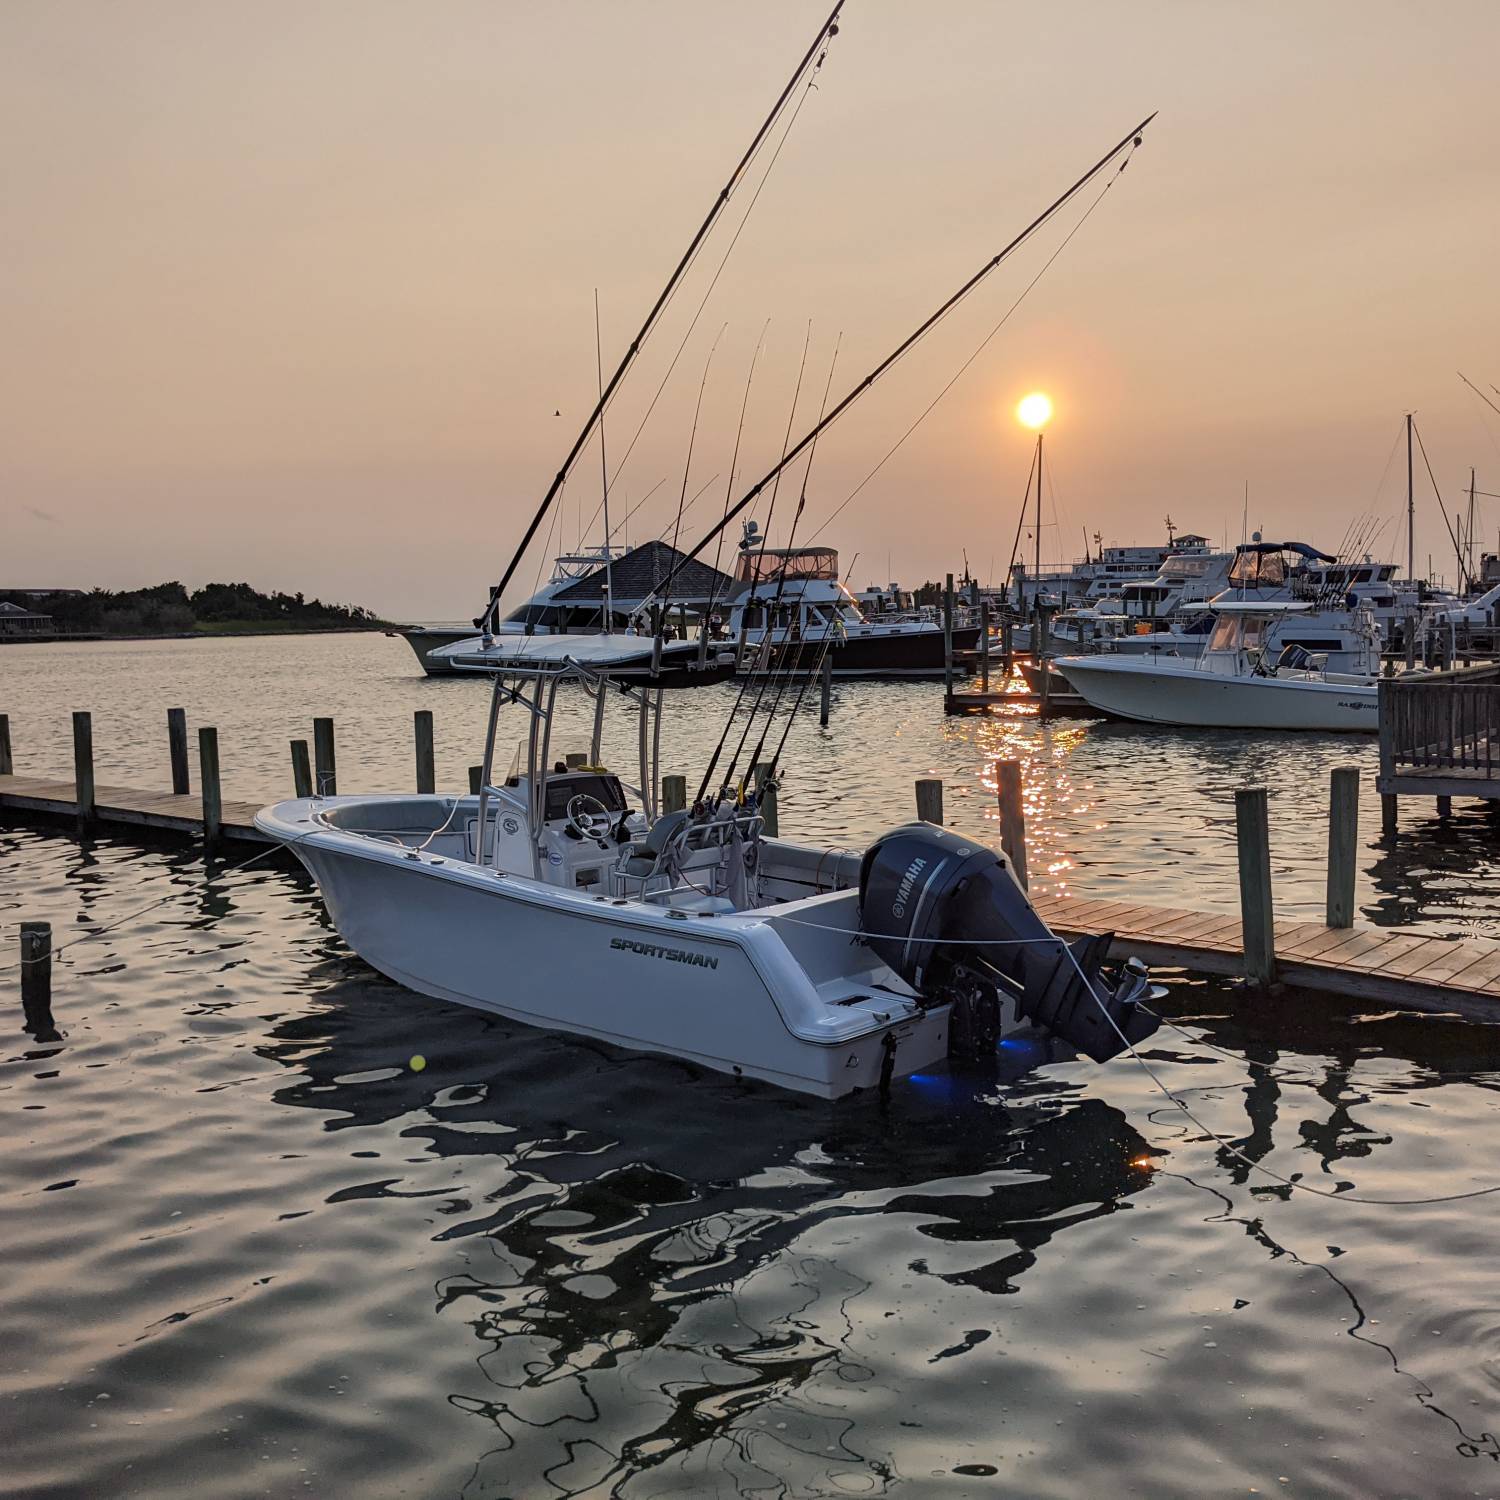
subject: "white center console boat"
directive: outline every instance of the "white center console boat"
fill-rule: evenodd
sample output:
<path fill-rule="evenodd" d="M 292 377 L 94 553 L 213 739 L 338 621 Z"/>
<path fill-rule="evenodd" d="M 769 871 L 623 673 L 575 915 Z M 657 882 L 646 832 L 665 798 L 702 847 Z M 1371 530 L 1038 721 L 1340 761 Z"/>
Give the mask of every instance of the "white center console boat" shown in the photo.
<path fill-rule="evenodd" d="M 285 801 L 257 814 L 257 828 L 287 845 L 313 874 L 340 935 L 373 967 L 420 993 L 832 1098 L 929 1067 L 955 1048 L 991 1053 L 1000 1034 L 1039 1025 L 1102 1062 L 1153 1031 L 1157 1020 L 1137 1004 L 1150 988 L 1140 967 L 1104 970 L 1107 936 L 1066 945 L 1042 924 L 998 853 L 930 824 L 913 824 L 888 833 L 860 854 L 767 837 L 755 795 L 733 786 L 688 808 L 662 813 L 655 794 L 662 690 L 619 682 L 574 662 L 497 669 L 479 649 L 456 661 L 495 677 L 479 795 L 343 796 Z M 594 699 L 593 733 L 588 749 L 555 761 L 552 740 L 556 694 L 568 681 Z M 637 715 L 638 788 L 601 764 L 602 721 L 611 700 Z M 507 775 L 494 772 L 499 715 L 507 707 L 520 710 L 525 736 Z"/>

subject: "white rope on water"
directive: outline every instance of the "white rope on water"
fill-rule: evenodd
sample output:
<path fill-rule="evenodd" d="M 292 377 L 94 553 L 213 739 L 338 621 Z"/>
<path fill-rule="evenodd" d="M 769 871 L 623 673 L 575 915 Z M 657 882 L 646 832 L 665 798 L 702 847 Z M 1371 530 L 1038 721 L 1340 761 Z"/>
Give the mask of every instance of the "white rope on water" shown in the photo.
<path fill-rule="evenodd" d="M 50 948 L 47 954 L 35 959 L 23 959 L 0 969 L 0 975 L 16 972 L 29 964 L 47 962 L 72 948 L 102 936 L 173 901 L 200 894 L 199 889 L 195 886 L 174 891 L 132 912 Z M 217 873 L 224 875 L 236 873 L 279 851 L 287 845 L 273 843 L 266 849 L 239 864 L 226 867 Z"/>

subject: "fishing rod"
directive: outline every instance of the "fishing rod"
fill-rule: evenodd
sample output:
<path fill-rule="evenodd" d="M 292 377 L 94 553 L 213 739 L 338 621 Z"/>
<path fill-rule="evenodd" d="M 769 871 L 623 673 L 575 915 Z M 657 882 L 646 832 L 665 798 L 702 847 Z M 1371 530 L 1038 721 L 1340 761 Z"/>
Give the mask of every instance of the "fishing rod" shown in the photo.
<path fill-rule="evenodd" d="M 748 690 L 753 674 L 744 673 L 740 688 L 703 776 L 694 802 L 701 803 Z M 749 568 L 748 594 L 741 608 L 742 622 L 746 612 L 757 601 L 755 592 L 769 537 L 780 483 L 774 486 L 759 550 Z M 785 455 L 795 417 L 810 344 L 811 326 L 809 322 L 782 448 L 783 459 L 777 470 L 778 475 L 785 466 Z M 771 628 L 784 591 L 785 573 L 783 568 L 776 592 L 766 612 L 762 648 L 769 650 L 771 639 Z M 741 753 L 766 688 L 763 681 L 735 753 L 733 765 Z M 727 511 L 717 530 L 721 536 L 730 515 L 743 508 L 742 504 Z M 736 670 L 742 669 L 740 644 L 736 641 Z M 670 588 L 676 568 L 665 579 L 663 589 Z M 696 552 L 708 541 L 707 536 Z"/>
<path fill-rule="evenodd" d="M 1458 372 L 1460 380 L 1485 402 L 1490 408 L 1500 415 L 1500 407 L 1461 372 Z"/>
<path fill-rule="evenodd" d="M 700 542 L 677 563 L 678 569 L 700 553 L 729 522 L 754 501 L 761 491 L 825 429 L 831 425 L 1020 246 L 1057 213 L 1122 152 L 1140 142 L 1143 133 L 1157 115 L 1154 111 L 1116 144 L 1010 242 L 961 285 L 942 304 L 860 381 L 762 477 Z"/>
<path fill-rule="evenodd" d="M 702 403 L 715 352 L 726 328 L 727 323 L 720 331 L 708 353 L 698 394 L 688 443 L 683 476 L 671 546 L 675 553 L 679 539 L 682 520 L 687 501 L 687 490 L 701 412 Z M 670 592 L 665 590 L 658 605 L 658 620 L 663 619 L 670 608 Z"/>
<path fill-rule="evenodd" d="M 804 676 L 797 696 L 783 726 L 782 734 L 765 775 L 765 783 L 773 780 L 792 728 L 812 681 L 822 673 L 824 663 L 830 654 L 835 637 L 835 631 L 831 629 L 825 635 L 816 661 Z M 847 588 L 859 555 L 855 553 L 844 580 L 844 586 Z"/>
<path fill-rule="evenodd" d="M 739 455 L 756 365 L 763 348 L 770 324 L 768 318 L 752 355 L 736 432 L 724 502 L 725 513 L 732 502 L 734 486 L 737 475 Z M 711 582 L 707 604 L 703 610 L 700 628 L 700 666 L 706 658 L 709 621 L 719 597 L 718 590 L 722 555 L 723 533 L 721 529 L 716 547 L 713 568 L 714 576 Z"/>
<path fill-rule="evenodd" d="M 577 459 L 590 438 L 611 398 L 624 378 L 756 153 L 771 130 L 797 85 L 826 42 L 838 33 L 837 20 L 846 0 L 837 0 L 746 150 L 725 183 L 600 396 L 527 527 L 499 583 L 493 588 L 486 610 L 475 624 L 486 632 L 491 628 L 502 595 Z"/>
<path fill-rule="evenodd" d="M 773 672 L 773 677 L 780 676 L 759 740 L 751 756 L 750 765 L 758 763 L 786 690 L 795 677 L 800 668 L 806 645 L 804 636 L 798 642 L 795 654 L 787 653 L 788 658 L 784 672 Z M 792 546 L 796 530 L 806 507 L 808 483 L 817 448 L 816 438 L 809 448 L 809 455 L 802 482 L 799 500 L 787 546 Z M 826 409 L 838 358 L 842 335 L 840 333 L 831 363 L 820 408 L 820 417 Z M 833 628 L 831 619 L 825 630 L 825 635 Z M 727 779 L 732 779 L 732 771 Z"/>

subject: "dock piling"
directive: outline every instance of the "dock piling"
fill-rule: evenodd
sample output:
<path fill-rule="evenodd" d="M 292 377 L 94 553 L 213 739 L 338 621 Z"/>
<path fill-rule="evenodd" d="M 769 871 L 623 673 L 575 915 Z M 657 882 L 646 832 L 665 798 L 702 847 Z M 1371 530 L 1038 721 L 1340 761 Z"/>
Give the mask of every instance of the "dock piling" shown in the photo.
<path fill-rule="evenodd" d="M 479 795 L 481 791 L 483 772 L 483 765 L 471 765 L 468 771 L 470 795 Z"/>
<path fill-rule="evenodd" d="M 203 838 L 206 849 L 213 849 L 221 841 L 222 807 L 218 740 L 216 727 L 202 726 L 199 730 L 200 779 L 202 800 Z"/>
<path fill-rule="evenodd" d="M 1269 839 L 1268 794 L 1265 787 L 1240 788 L 1235 792 L 1237 848 L 1241 909 L 1242 940 L 1246 979 L 1255 987 L 1267 987 L 1275 983 L 1276 973 Z"/>
<path fill-rule="evenodd" d="M 943 604 L 944 658 L 944 685 L 945 703 L 952 698 L 954 667 L 953 654 L 954 580 L 951 572 L 945 575 Z"/>
<path fill-rule="evenodd" d="M 687 791 L 686 777 L 682 775 L 666 775 L 661 778 L 661 810 L 664 814 L 686 809 Z"/>
<path fill-rule="evenodd" d="M 414 715 L 416 789 L 418 794 L 431 795 L 435 793 L 435 756 L 433 715 L 431 710 L 415 710 Z"/>
<path fill-rule="evenodd" d="M 933 778 L 920 778 L 915 781 L 915 790 L 917 814 L 919 820 L 941 826 L 943 822 L 943 783 L 941 779 Z"/>
<path fill-rule="evenodd" d="M 190 795 L 190 780 L 187 729 L 185 710 L 181 708 L 169 708 L 167 712 L 170 763 L 173 795 Z"/>
<path fill-rule="evenodd" d="M 14 774 L 9 718 L 7 714 L 0 714 L 0 776 L 8 776 Z"/>
<path fill-rule="evenodd" d="M 1333 928 L 1351 928 L 1354 920 L 1354 899 L 1358 817 L 1359 771 L 1358 766 L 1341 766 L 1333 769 L 1331 776 L 1326 904 L 1326 924 Z"/>
<path fill-rule="evenodd" d="M 55 1028 L 51 1011 L 52 938 L 51 924 L 45 921 L 24 921 L 20 924 L 19 939 L 21 967 L 20 975 L 21 993 L 25 1027 L 38 1041 L 54 1041 L 62 1039 Z"/>
<path fill-rule="evenodd" d="M 989 603 L 985 599 L 980 606 L 980 634 L 979 639 L 981 675 L 981 690 L 988 693 L 990 684 L 990 624 Z"/>
<path fill-rule="evenodd" d="M 313 797 L 313 783 L 308 744 L 306 740 L 299 739 L 290 741 L 290 746 L 294 785 L 294 796 L 300 799 Z"/>
<path fill-rule="evenodd" d="M 998 760 L 996 767 L 1001 844 L 1015 878 L 1023 890 L 1028 888 L 1025 822 L 1022 769 L 1019 760 Z"/>
<path fill-rule="evenodd" d="M 76 814 L 80 825 L 86 826 L 95 821 L 96 809 L 91 714 L 86 711 L 74 711 L 72 716 L 74 749 Z"/>
<path fill-rule="evenodd" d="M 315 783 L 317 796 L 336 796 L 336 758 L 334 720 L 330 717 L 314 718 Z"/>
<path fill-rule="evenodd" d="M 820 727 L 827 728 L 829 721 L 831 704 L 832 658 L 825 653 L 820 670 L 821 681 L 820 688 Z"/>

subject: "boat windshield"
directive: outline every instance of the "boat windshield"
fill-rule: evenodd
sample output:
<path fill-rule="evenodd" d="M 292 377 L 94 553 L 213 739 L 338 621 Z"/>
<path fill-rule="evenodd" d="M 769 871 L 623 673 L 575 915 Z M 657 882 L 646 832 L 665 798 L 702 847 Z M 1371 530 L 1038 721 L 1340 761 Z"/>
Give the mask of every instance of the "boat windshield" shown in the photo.
<path fill-rule="evenodd" d="M 1263 645 L 1266 623 L 1264 616 L 1219 613 L 1207 649 L 1211 652 L 1233 652 L 1254 649 Z"/>
<path fill-rule="evenodd" d="M 1238 552 L 1229 574 L 1229 584 L 1235 588 L 1279 588 L 1287 582 L 1287 568 L 1285 555 L 1280 551 L 1265 551 L 1247 548 Z"/>
<path fill-rule="evenodd" d="M 838 552 L 830 548 L 799 548 L 795 549 L 768 549 L 742 552 L 738 559 L 737 581 L 755 583 L 783 578 L 790 580 L 802 579 L 836 581 L 839 577 Z"/>

